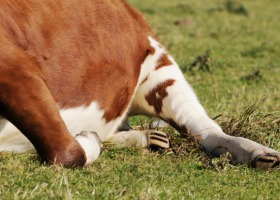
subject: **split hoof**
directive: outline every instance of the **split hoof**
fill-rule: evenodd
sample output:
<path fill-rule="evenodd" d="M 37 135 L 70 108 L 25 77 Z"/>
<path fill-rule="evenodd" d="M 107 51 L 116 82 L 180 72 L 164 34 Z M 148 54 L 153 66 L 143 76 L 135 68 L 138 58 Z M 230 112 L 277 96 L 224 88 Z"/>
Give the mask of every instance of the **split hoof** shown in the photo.
<path fill-rule="evenodd" d="M 267 153 L 269 154 L 260 155 L 255 158 L 252 162 L 251 165 L 252 167 L 266 170 L 271 168 L 275 168 L 280 166 L 280 153 Z"/>
<path fill-rule="evenodd" d="M 147 133 L 147 137 L 148 145 L 150 148 L 154 150 L 165 149 L 169 148 L 170 146 L 169 140 L 166 134 L 166 133 L 159 131 L 150 131 L 148 132 Z"/>

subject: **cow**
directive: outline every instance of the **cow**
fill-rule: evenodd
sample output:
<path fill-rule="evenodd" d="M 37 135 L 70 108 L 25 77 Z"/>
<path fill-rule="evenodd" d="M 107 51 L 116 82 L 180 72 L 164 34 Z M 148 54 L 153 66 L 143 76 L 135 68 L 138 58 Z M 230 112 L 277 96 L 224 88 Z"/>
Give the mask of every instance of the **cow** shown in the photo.
<path fill-rule="evenodd" d="M 248 164 L 253 167 L 270 168 L 280 165 L 280 153 L 272 149 L 245 138 L 231 136 L 224 133 L 217 123 L 210 118 L 199 102 L 193 90 L 184 77 L 179 67 L 167 50 L 159 41 L 152 31 L 141 13 L 123 0 L 2 0 L 0 4 L 0 147 L 0 151 L 25 152 L 35 149 L 42 161 L 67 167 L 83 166 L 91 163 L 98 158 L 102 150 L 102 142 L 109 141 L 121 146 L 128 146 L 169 148 L 169 141 L 167 135 L 163 132 L 152 130 L 141 131 L 137 130 L 118 131 L 121 126 L 128 116 L 140 114 L 157 117 L 165 121 L 182 133 L 187 134 L 198 142 L 208 155 L 219 156 L 229 152 L 232 164 Z"/>

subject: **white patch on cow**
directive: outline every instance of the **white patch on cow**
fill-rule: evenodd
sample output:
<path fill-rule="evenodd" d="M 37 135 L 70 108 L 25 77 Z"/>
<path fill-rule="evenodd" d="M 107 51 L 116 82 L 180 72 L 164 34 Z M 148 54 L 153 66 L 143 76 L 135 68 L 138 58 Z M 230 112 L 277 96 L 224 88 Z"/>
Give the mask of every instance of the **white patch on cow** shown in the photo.
<path fill-rule="evenodd" d="M 103 117 L 104 115 L 104 111 L 100 109 L 97 103 L 93 102 L 88 106 L 84 106 L 62 110 L 60 110 L 60 113 L 70 133 L 74 136 L 82 131 L 93 131 L 97 133 L 103 142 L 105 140 L 116 131 L 118 127 L 122 122 L 122 117 L 120 117 L 107 123 Z"/>
<path fill-rule="evenodd" d="M 75 138 L 79 143 L 81 145 L 85 152 L 86 157 L 86 161 L 85 165 L 91 164 L 92 162 L 98 158 L 101 153 L 102 149 L 102 145 L 98 135 L 94 132 L 90 132 L 84 131 L 79 134 L 75 136 Z"/>
<path fill-rule="evenodd" d="M 162 54 L 166 53 L 166 49 L 161 46 L 158 42 L 151 37 L 148 37 L 148 39 L 150 42 L 150 44 L 155 50 L 154 54 L 148 55 L 141 66 L 141 70 L 140 75 L 138 81 L 138 85 L 147 77 L 150 72 L 154 70 L 158 62 L 158 61 L 162 55 Z"/>

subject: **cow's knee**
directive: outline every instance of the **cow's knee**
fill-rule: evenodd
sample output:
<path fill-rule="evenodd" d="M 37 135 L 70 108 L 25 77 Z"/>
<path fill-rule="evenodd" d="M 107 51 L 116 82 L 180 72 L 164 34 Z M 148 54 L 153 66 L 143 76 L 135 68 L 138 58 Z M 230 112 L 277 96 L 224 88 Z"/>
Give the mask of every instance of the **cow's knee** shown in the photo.
<path fill-rule="evenodd" d="M 63 148 L 61 148 L 55 149 L 54 152 L 48 152 L 46 153 L 38 152 L 40 156 L 42 161 L 53 165 L 60 165 L 66 167 L 75 167 L 84 166 L 87 160 L 85 152 L 80 144 L 75 140 L 74 140 L 65 145 L 64 143 Z"/>
<path fill-rule="evenodd" d="M 56 148 L 52 148 L 52 150 L 48 152 L 44 152 L 40 151 L 40 148 L 36 148 L 39 154 L 43 161 L 51 164 L 60 165 L 67 167 L 77 167 L 86 165 L 91 163 L 98 158 L 102 151 L 102 145 L 101 141 L 96 133 L 92 132 L 82 131 L 81 133 L 76 135 L 75 138 L 69 137 L 71 139 L 65 139 L 65 141 L 61 141 L 61 144 Z"/>

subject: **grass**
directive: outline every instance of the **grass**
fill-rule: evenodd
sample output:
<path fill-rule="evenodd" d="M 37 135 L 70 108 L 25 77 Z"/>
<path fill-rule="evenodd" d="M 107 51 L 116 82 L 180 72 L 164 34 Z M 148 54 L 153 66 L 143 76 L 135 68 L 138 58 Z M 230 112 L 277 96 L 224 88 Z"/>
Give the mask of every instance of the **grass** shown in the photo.
<path fill-rule="evenodd" d="M 190 0 L 128 0 L 143 12 L 162 42 L 176 59 L 211 117 L 216 119 L 227 133 L 247 137 L 280 150 L 280 56 L 280 25 L 279 20 L 280 4 L 279 0 L 256 0 L 252 1 L 216 0 L 206 0 L 202 1 Z M 172 144 L 173 149 L 165 152 L 148 154 L 138 149 L 124 149 L 108 148 L 100 158 L 93 164 L 87 168 L 68 169 L 40 164 L 36 155 L 28 154 L 17 155 L 5 153 L 0 154 L 0 199 L 279 199 L 280 169 L 262 171 L 241 166 L 233 166 L 229 165 L 226 157 L 211 159 L 206 157 L 196 144 L 187 138 L 181 137 L 171 128 L 165 129 L 173 140 Z M 131 118 L 133 125 L 138 126 L 152 121 L 144 117 Z"/>

